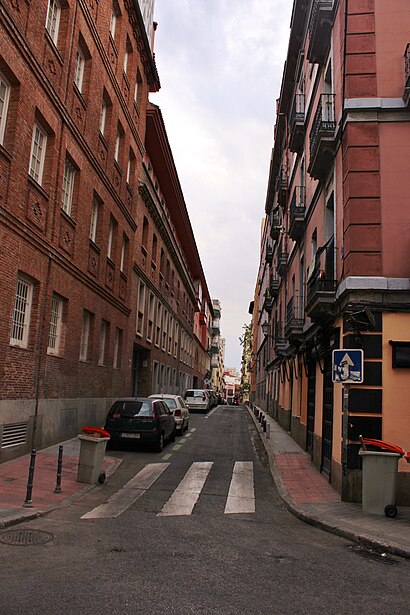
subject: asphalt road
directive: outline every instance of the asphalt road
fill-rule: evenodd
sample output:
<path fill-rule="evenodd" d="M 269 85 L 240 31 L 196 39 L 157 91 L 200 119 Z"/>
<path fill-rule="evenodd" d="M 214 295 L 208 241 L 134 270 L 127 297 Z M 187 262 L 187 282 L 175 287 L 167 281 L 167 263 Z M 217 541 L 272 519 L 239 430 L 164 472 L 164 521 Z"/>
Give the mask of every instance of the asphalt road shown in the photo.
<path fill-rule="evenodd" d="M 120 468 L 107 482 L 67 507 L 24 525 L 26 529 L 48 531 L 54 537 L 45 545 L 15 546 L 0 544 L 0 615 L 95 615 L 99 614 L 190 615 L 352 614 L 405 615 L 410 605 L 410 562 L 392 557 L 385 562 L 358 555 L 355 545 L 299 521 L 286 510 L 276 490 L 258 437 L 245 409 L 221 406 L 208 415 L 191 415 L 189 434 L 166 446 L 161 454 L 146 450 L 109 451 L 111 455 L 124 458 Z M 146 477 L 152 470 L 158 474 L 152 484 Z M 111 501 L 110 514 L 99 506 Z M 159 473 L 152 464 L 166 464 Z M 248 512 L 228 512 L 244 506 Z M 107 516 L 99 517 L 95 510 L 104 511 Z"/>

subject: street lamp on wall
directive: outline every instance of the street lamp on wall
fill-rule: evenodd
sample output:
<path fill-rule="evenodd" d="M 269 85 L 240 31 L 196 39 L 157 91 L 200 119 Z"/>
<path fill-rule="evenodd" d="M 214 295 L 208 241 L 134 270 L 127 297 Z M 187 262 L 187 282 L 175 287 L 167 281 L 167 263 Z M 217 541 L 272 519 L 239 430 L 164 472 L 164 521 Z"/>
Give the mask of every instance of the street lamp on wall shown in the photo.
<path fill-rule="evenodd" d="M 270 326 L 268 322 L 269 321 L 265 321 L 261 326 L 263 334 L 264 334 L 265 338 L 272 337 L 270 334 L 269 336 Z"/>

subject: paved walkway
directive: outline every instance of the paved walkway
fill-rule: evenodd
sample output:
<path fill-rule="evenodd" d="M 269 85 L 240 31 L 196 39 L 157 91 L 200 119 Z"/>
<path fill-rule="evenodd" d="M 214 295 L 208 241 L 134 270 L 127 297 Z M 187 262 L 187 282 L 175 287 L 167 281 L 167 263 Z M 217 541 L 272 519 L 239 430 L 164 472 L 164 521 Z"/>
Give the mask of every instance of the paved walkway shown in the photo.
<path fill-rule="evenodd" d="M 318 527 L 357 542 L 395 554 L 410 558 L 410 508 L 399 507 L 397 517 L 393 519 L 363 513 L 360 504 L 341 502 L 339 495 L 311 463 L 310 458 L 295 442 L 270 416 L 265 415 L 270 428 L 270 435 L 268 439 L 254 415 L 249 409 L 250 414 L 268 455 L 271 472 L 279 492 L 289 510 L 299 518 Z M 61 506 L 67 506 L 95 486 L 77 482 L 77 470 L 80 440 L 76 438 L 63 443 L 62 494 L 55 493 L 58 452 L 58 445 L 37 452 L 31 508 L 23 507 L 25 502 L 30 455 L 26 455 L 14 460 L 0 464 L 0 529 L 44 514 Z M 103 468 L 109 477 L 118 467 L 122 461 L 106 455 Z"/>

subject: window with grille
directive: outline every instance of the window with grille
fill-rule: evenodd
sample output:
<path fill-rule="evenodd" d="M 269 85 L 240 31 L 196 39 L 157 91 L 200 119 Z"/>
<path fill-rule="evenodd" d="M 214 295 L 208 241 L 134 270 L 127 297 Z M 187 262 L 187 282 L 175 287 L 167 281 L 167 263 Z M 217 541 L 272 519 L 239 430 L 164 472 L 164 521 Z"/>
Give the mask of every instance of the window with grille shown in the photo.
<path fill-rule="evenodd" d="M 78 49 L 76 55 L 75 67 L 74 76 L 74 83 L 79 91 L 82 92 L 83 81 L 84 75 L 85 62 L 85 58 L 81 50 L 82 49 Z"/>
<path fill-rule="evenodd" d="M 118 369 L 121 367 L 122 343 L 122 337 L 123 333 L 121 329 L 117 328 L 116 329 L 115 333 L 114 346 L 113 368 Z"/>
<path fill-rule="evenodd" d="M 89 345 L 91 326 L 91 317 L 92 317 L 91 313 L 84 309 L 83 316 L 82 327 L 80 345 L 80 361 L 87 361 L 89 353 Z"/>
<path fill-rule="evenodd" d="M 46 134 L 36 121 L 35 121 L 33 132 L 29 174 L 38 184 L 42 185 L 42 180 L 44 165 L 47 138 Z"/>
<path fill-rule="evenodd" d="M 72 163 L 66 158 L 63 177 L 62 194 L 62 209 L 67 215 L 71 216 L 73 199 L 75 176 L 76 171 Z"/>
<path fill-rule="evenodd" d="M 4 140 L 5 129 L 8 109 L 10 94 L 10 85 L 0 72 L 0 144 L 3 144 Z"/>
<path fill-rule="evenodd" d="M 12 317 L 12 322 L 10 340 L 10 344 L 23 347 L 27 347 L 28 343 L 28 336 L 33 294 L 33 284 L 25 278 L 19 276 L 17 279 L 15 300 Z"/>
<path fill-rule="evenodd" d="M 63 300 L 56 295 L 53 295 L 51 304 L 50 323 L 49 333 L 48 350 L 49 354 L 59 354 L 61 349 L 62 331 L 63 307 Z"/>
<path fill-rule="evenodd" d="M 101 366 L 105 365 L 106 361 L 105 362 L 106 354 L 107 342 L 109 327 L 109 323 L 103 319 L 101 323 L 100 336 L 100 342 L 99 355 L 98 364 Z"/>
<path fill-rule="evenodd" d="M 145 294 L 146 286 L 140 279 L 138 291 L 137 313 L 136 334 L 142 336 L 143 332 L 144 321 L 145 301 Z"/>
<path fill-rule="evenodd" d="M 91 215 L 90 230 L 90 239 L 96 244 L 97 234 L 98 215 L 99 209 L 99 204 L 95 197 L 93 200 L 92 207 Z"/>
<path fill-rule="evenodd" d="M 147 341 L 152 341 L 153 339 L 153 332 L 155 313 L 155 297 L 153 293 L 151 291 L 149 298 L 148 318 L 147 335 Z"/>
<path fill-rule="evenodd" d="M 60 21 L 61 9 L 59 2 L 56 0 L 48 0 L 48 5 L 46 21 L 46 29 L 52 40 L 55 45 L 57 45 L 59 26 Z"/>

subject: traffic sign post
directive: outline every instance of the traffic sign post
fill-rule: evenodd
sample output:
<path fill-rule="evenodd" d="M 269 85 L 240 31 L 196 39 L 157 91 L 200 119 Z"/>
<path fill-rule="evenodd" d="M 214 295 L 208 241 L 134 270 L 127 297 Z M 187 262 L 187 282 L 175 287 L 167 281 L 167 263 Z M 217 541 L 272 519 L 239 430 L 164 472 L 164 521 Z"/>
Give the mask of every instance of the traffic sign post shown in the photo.
<path fill-rule="evenodd" d="M 358 384 L 362 383 L 364 378 L 363 365 L 363 349 L 338 349 L 332 351 L 332 379 L 334 383 L 349 384 Z"/>

